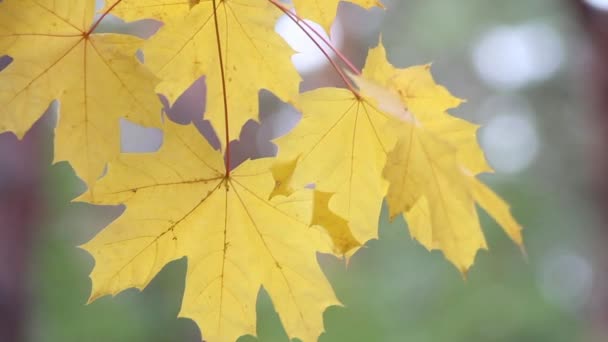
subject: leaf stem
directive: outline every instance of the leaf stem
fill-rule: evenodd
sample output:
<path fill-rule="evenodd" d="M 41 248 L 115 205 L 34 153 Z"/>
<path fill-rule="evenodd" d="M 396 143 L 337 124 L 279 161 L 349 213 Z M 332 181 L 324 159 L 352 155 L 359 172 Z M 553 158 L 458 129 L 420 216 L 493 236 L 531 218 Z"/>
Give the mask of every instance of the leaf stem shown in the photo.
<path fill-rule="evenodd" d="M 216 39 L 218 51 L 218 55 L 220 70 L 222 86 L 223 98 L 224 109 L 225 127 L 225 144 L 226 148 L 225 157 L 225 161 L 226 177 L 229 178 L 231 170 L 230 167 L 230 146 L 229 125 L 228 104 L 227 95 L 227 91 L 223 58 L 221 41 L 220 37 L 219 26 L 217 15 L 217 11 L 216 0 L 212 0 L 213 10 L 213 15 L 216 35 Z"/>
<path fill-rule="evenodd" d="M 294 14 L 294 16 L 300 21 L 318 37 L 338 56 L 343 63 L 345 63 L 352 72 L 357 75 L 361 75 L 361 71 L 357 68 L 354 65 L 348 58 L 327 39 L 316 29 L 305 20 L 303 20 Z"/>
<path fill-rule="evenodd" d="M 288 8 L 275 0 L 268 0 L 274 5 L 287 15 L 317 47 L 326 58 L 338 74 L 348 88 L 357 98 L 361 98 L 360 94 L 356 89 L 342 70 L 320 44 L 305 27 L 307 27 L 317 35 L 333 51 L 339 56 L 341 60 L 351 68 L 355 74 L 360 74 L 360 71 L 354 67 L 354 65 L 314 28 L 294 13 Z"/>
<path fill-rule="evenodd" d="M 283 12 L 288 11 L 296 20 L 304 25 L 308 29 L 315 34 L 318 38 L 322 40 L 324 44 L 332 50 L 339 58 L 343 63 L 345 63 L 352 72 L 357 75 L 361 75 L 361 71 L 357 68 L 354 65 L 351 61 L 322 34 L 308 22 L 300 17 L 293 11 L 282 4 L 278 3 L 274 0 L 270 0 L 275 6 L 279 6 Z"/>

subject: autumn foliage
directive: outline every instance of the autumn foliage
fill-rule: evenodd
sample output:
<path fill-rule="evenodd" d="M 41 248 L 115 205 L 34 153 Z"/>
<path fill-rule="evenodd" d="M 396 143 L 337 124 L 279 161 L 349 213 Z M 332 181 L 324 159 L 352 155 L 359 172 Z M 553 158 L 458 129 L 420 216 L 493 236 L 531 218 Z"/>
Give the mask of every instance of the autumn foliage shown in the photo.
<path fill-rule="evenodd" d="M 184 257 L 188 260 L 186 286 L 180 316 L 195 320 L 207 341 L 233 341 L 243 334 L 256 334 L 256 298 L 261 285 L 267 290 L 289 336 L 314 342 L 323 331 L 323 312 L 328 306 L 340 304 L 318 263 L 317 253 L 329 253 L 347 259 L 369 240 L 376 238 L 381 207 L 386 200 L 391 217 L 403 216 L 413 237 L 430 250 L 439 249 L 463 273 L 471 267 L 478 250 L 487 247 L 477 214 L 478 205 L 491 215 L 515 243 L 522 245 L 521 229 L 503 200 L 477 178 L 478 174 L 492 172 L 476 139 L 477 126 L 447 113 L 462 102 L 432 80 L 429 64 L 399 70 L 388 62 L 382 42 L 370 51 L 364 69 L 360 72 L 319 33 L 309 29 L 301 18 L 312 19 L 328 30 L 336 15 L 339 0 L 293 0 L 294 9 L 276 0 L 108 0 L 105 9 L 95 17 L 95 0 L 5 0 L 0 3 L 0 56 L 9 55 L 13 62 L 0 73 L 0 132 L 10 131 L 22 137 L 54 99 L 61 103 L 55 138 L 55 161 L 68 161 L 89 189 L 76 200 L 97 204 L 123 204 L 126 208 L 122 215 L 82 247 L 95 258 L 90 301 L 131 288 L 143 289 L 168 262 Z M 245 122 L 259 118 L 259 93 L 263 88 L 300 111 L 302 119 L 292 131 L 276 140 L 279 156 L 247 161 L 236 167 L 230 164 L 230 141 L 237 138 Z M 345 87 L 299 92 L 300 77 L 290 59 L 294 53 L 273 28 L 280 15 L 288 15 L 324 51 L 336 50 L 335 60 L 327 55 Z M 221 138 L 221 149 L 214 149 L 194 126 L 174 123 L 163 115 L 158 93 L 173 103 L 194 81 L 205 76 L 207 106 L 204 115 Z M 131 154 L 120 153 L 119 118 L 148 127 L 163 128 L 164 143 L 157 153 Z M 147 42 L 129 35 L 96 33 L 99 23 L 109 14 L 131 21 L 150 18 L 165 23 Z M 367 8 L 383 5 L 376 0 L 352 0 L 357 5 Z M 135 57 L 137 49 L 143 50 L 144 64 Z"/>

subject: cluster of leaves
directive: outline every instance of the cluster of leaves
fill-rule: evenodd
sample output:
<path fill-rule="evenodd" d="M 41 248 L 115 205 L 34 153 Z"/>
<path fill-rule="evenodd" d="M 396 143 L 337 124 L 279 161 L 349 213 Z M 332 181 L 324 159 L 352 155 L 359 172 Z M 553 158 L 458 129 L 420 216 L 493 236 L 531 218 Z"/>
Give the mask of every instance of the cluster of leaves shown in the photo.
<path fill-rule="evenodd" d="M 289 336 L 312 342 L 323 332 L 322 312 L 329 306 L 340 304 L 317 262 L 317 253 L 331 253 L 347 259 L 369 240 L 377 237 L 377 224 L 382 203 L 386 200 L 392 217 L 404 215 L 412 236 L 430 250 L 439 249 L 463 273 L 472 265 L 477 250 L 486 248 L 475 205 L 485 209 L 517 244 L 521 244 L 520 227 L 510 214 L 508 206 L 475 176 L 492 171 L 476 141 L 477 126 L 446 113 L 462 102 L 433 81 L 428 64 L 399 70 L 388 63 L 382 43 L 370 51 L 363 71 L 358 70 L 318 32 L 311 29 L 302 18 L 314 20 L 327 30 L 334 19 L 339 0 L 293 0 L 295 10 L 276 0 L 108 0 L 105 9 L 95 17 L 95 0 L 5 0 L 0 3 L 0 55 L 9 55 L 13 62 L 0 73 L 0 130 L 23 136 L 54 99 L 61 102 L 55 140 L 55 161 L 68 161 L 89 188 L 78 200 L 96 204 L 124 204 L 127 210 L 83 247 L 95 258 L 91 300 L 132 287 L 143 289 L 168 262 L 185 256 L 188 260 L 186 287 L 180 314 L 196 321 L 208 341 L 232 341 L 244 334 L 255 334 L 255 305 L 260 285 L 268 291 Z M 278 157 L 249 160 L 237 166 L 230 165 L 230 143 L 247 121 L 258 117 L 259 90 L 266 89 L 301 112 L 302 120 L 292 131 L 275 141 L 280 151 Z M 280 15 L 289 16 L 325 53 L 332 49 L 339 57 L 329 60 L 344 82 L 344 88 L 322 88 L 299 93 L 300 76 L 291 62 L 292 50 L 273 29 Z M 157 92 L 173 103 L 196 79 L 204 76 L 207 87 L 205 117 L 224 138 L 218 151 L 212 147 L 193 125 L 182 126 L 163 117 Z M 164 146 L 156 153 L 120 154 L 119 117 L 144 126 L 163 128 Z M 149 41 L 126 35 L 96 33 L 99 24 L 109 13 L 129 21 L 150 18 L 165 23 Z M 378 0 L 349 0 L 365 8 L 382 5 Z M 145 64 L 135 57 L 139 48 L 144 52 Z"/>

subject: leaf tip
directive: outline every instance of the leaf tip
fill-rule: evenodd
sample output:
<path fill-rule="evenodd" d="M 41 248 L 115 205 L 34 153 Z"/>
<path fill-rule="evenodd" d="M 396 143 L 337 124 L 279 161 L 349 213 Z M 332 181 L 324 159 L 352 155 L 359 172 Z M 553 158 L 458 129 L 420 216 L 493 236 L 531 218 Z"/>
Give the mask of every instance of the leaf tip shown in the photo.
<path fill-rule="evenodd" d="M 93 289 L 92 287 L 91 292 L 85 304 L 85 305 L 89 305 L 91 304 L 98 299 L 104 296 L 105 294 L 95 289 L 95 285 L 93 281 L 92 275 L 89 275 L 89 279 L 91 280 L 93 284 Z"/>
<path fill-rule="evenodd" d="M 468 281 L 468 275 L 470 268 L 471 267 L 467 267 L 462 266 L 459 270 L 463 279 L 464 282 Z"/>
<path fill-rule="evenodd" d="M 520 253 L 521 253 L 523 258 L 526 263 L 529 263 L 529 256 L 526 248 L 524 244 L 522 243 L 523 244 L 519 244 Z"/>

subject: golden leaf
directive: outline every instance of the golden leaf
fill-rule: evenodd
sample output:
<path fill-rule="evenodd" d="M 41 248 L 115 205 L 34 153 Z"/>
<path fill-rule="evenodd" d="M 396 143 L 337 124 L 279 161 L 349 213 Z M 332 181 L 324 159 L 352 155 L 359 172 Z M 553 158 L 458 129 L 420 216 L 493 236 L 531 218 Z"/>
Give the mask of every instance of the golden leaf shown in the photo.
<path fill-rule="evenodd" d="M 44 112 L 51 102 L 56 99 L 60 101 L 60 112 L 55 141 L 55 161 L 67 160 L 83 180 L 90 185 L 100 176 L 106 163 L 120 152 L 119 127 L 119 118 L 124 117 L 136 123 L 148 126 L 160 126 L 161 106 L 154 91 L 157 80 L 135 59 L 135 53 L 140 44 L 140 39 L 131 36 L 92 33 L 95 1 L 45 0 L 7 0 L 0 3 L 0 54 L 8 54 L 14 61 L 0 73 L 0 131 L 11 131 L 21 137 Z"/>
<path fill-rule="evenodd" d="M 365 98 L 359 98 L 349 90 L 334 88 L 323 88 L 302 94 L 299 104 L 302 109 L 302 119 L 292 132 L 276 140 L 279 150 L 279 157 L 284 160 L 292 160 L 298 157 L 297 166 L 290 178 L 295 189 L 314 182 L 316 190 L 335 193 L 329 202 L 329 207 L 334 213 L 348 221 L 355 239 L 361 243 L 377 237 L 377 229 L 380 211 L 387 184 L 381 177 L 387 153 L 394 143 L 394 135 L 384 133 L 391 117 Z"/>
<path fill-rule="evenodd" d="M 400 136 L 389 156 L 382 175 L 389 181 L 387 199 L 391 218 L 403 212 L 413 237 L 429 249 L 440 249 L 459 270 L 466 272 L 473 263 L 477 251 L 487 247 L 475 207 L 476 202 L 496 219 L 511 239 L 518 244 L 522 245 L 521 228 L 512 216 L 506 203 L 476 178 L 479 173 L 492 171 L 477 141 L 476 133 L 478 126 L 450 115 L 445 111 L 460 104 L 461 100 L 454 97 L 443 87 L 435 83 L 431 75 L 429 66 L 420 66 L 397 70 L 387 62 L 384 47 L 380 44 L 370 52 L 362 77 L 352 77 L 363 88 L 375 87 L 374 97 L 381 103 L 391 103 L 382 107 L 401 119 L 391 130 Z M 399 111 L 390 109 L 396 107 L 395 98 L 401 99 L 403 108 Z M 412 120 L 402 120 L 404 108 L 412 116 Z"/>
<path fill-rule="evenodd" d="M 165 128 L 166 139 L 159 153 L 140 155 L 123 155 L 109 164 L 108 173 L 96 186 L 95 204 L 126 204 L 125 213 L 82 247 L 94 256 L 96 264 L 91 275 L 93 286 L 91 300 L 104 295 L 115 294 L 132 286 L 142 290 L 169 261 L 184 257 L 188 259 L 186 286 L 180 316 L 192 318 L 201 328 L 203 336 L 210 341 L 233 341 L 243 334 L 256 334 L 255 306 L 258 291 L 262 285 L 269 294 L 288 334 L 306 341 L 315 341 L 323 330 L 322 312 L 329 306 L 339 304 L 316 259 L 317 252 L 331 252 L 332 243 L 324 229 L 310 225 L 313 202 L 311 189 L 296 191 L 290 197 L 279 196 L 269 200 L 274 183 L 270 168 L 273 158 L 245 162 L 226 176 L 222 155 L 211 148 L 194 127 L 168 123 Z M 86 193 L 80 200 L 91 200 Z"/>
<path fill-rule="evenodd" d="M 172 102 L 199 77 L 205 76 L 207 88 L 205 117 L 212 122 L 214 129 L 221 134 L 225 133 L 226 113 L 230 113 L 228 136 L 237 138 L 242 127 L 249 119 L 257 119 L 259 106 L 258 94 L 261 89 L 268 89 L 284 102 L 291 102 L 297 97 L 300 78 L 291 61 L 292 51 L 287 44 L 274 30 L 275 21 L 282 12 L 267 0 L 241 0 L 221 1 L 204 1 L 192 8 L 185 17 L 176 17 L 166 22 L 165 26 L 145 45 L 146 63 L 163 81 L 156 90 Z M 125 5 L 139 3 L 134 0 L 124 0 Z M 173 8 L 169 5 L 164 5 L 168 12 Z"/>

